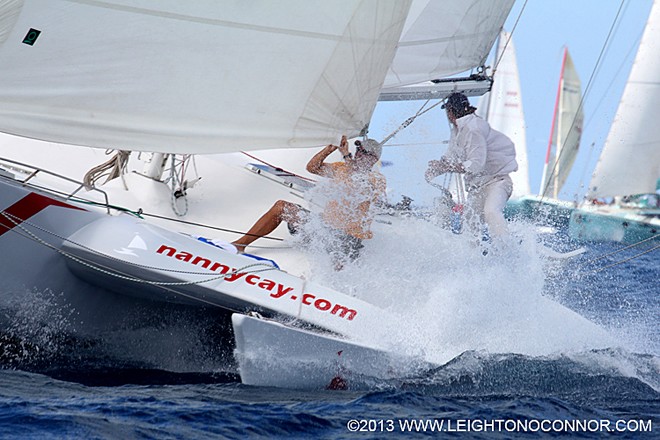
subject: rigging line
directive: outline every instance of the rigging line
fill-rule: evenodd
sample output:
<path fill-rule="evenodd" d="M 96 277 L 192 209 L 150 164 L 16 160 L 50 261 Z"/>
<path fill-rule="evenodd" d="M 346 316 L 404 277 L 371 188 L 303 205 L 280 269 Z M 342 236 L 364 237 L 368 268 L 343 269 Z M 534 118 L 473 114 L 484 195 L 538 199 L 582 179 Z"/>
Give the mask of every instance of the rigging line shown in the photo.
<path fill-rule="evenodd" d="M 199 227 L 218 231 L 245 235 L 256 236 L 270 240 L 283 241 L 286 239 L 276 237 L 264 236 L 259 236 L 255 234 L 247 234 L 247 232 L 239 231 L 231 229 L 194 222 L 159 215 L 145 212 L 140 209 L 136 211 L 116 205 L 98 202 L 76 196 L 75 198 L 70 198 L 70 200 L 80 203 L 96 206 L 114 209 L 115 210 L 132 214 L 139 218 L 144 218 L 141 216 L 147 216 L 160 219 Z M 58 191 L 52 191 L 59 194 L 66 194 Z"/>
<path fill-rule="evenodd" d="M 183 154 L 182 156 L 181 163 L 181 167 L 180 165 L 181 171 L 180 181 L 183 185 L 185 182 L 185 175 L 188 165 L 188 159 L 189 155 L 187 154 Z"/>
<path fill-rule="evenodd" d="M 545 156 L 545 161 L 541 181 L 541 187 L 539 190 L 542 200 L 544 196 L 555 176 L 554 167 L 548 176 L 548 165 L 550 160 L 553 144 L 555 130 L 559 131 L 559 123 L 562 122 L 558 120 L 560 101 L 563 89 L 563 83 L 565 76 L 565 70 L 568 53 L 567 47 L 564 47 L 561 67 L 553 112 L 548 144 Z M 559 162 L 559 157 L 553 158 L 554 162 L 553 165 Z M 558 142 L 555 146 L 555 151 L 558 151 Z M 558 189 L 554 188 L 555 193 L 558 193 Z"/>
<path fill-rule="evenodd" d="M 439 101 L 428 108 L 424 110 L 424 107 L 431 101 L 430 97 L 421 107 L 416 113 L 415 115 L 410 117 L 404 121 L 401 125 L 390 134 L 383 139 L 379 144 L 383 145 L 391 139 L 402 130 L 406 128 L 413 123 L 415 119 L 420 116 L 431 110 L 445 101 L 444 99 L 440 99 Z"/>
<path fill-rule="evenodd" d="M 645 239 L 627 246 L 608 253 L 584 262 L 583 265 L 587 265 L 604 258 L 609 256 L 640 245 L 648 241 L 656 239 L 660 237 L 660 235 L 655 235 Z"/>
<path fill-rule="evenodd" d="M 584 165 L 582 171 L 578 184 L 578 190 L 583 189 L 585 184 L 585 179 L 589 164 L 591 163 L 591 158 L 594 152 L 595 148 L 595 142 L 592 142 L 589 148 L 588 155 Z M 577 200 L 577 192 L 575 195 L 575 200 Z"/>
<path fill-rule="evenodd" d="M 59 197 L 64 200 L 75 201 L 73 202 L 83 203 L 100 206 L 101 207 L 111 208 L 124 211 L 130 211 L 130 210 L 116 206 L 114 206 L 108 203 L 97 202 L 90 199 L 87 199 L 76 194 L 74 196 L 70 193 L 59 190 L 49 187 L 44 186 L 31 182 L 27 183 L 23 182 L 19 182 L 25 186 L 42 191 L 51 195 L 55 195 Z"/>
<path fill-rule="evenodd" d="M 613 84 L 630 58 L 635 52 L 635 49 L 639 46 L 644 30 L 645 29 L 641 29 L 638 35 L 635 39 L 632 44 L 629 48 L 624 58 L 622 58 L 616 71 L 612 76 L 611 80 L 605 90 L 611 90 Z M 601 105 L 606 95 L 607 94 L 603 94 L 598 102 L 593 109 L 598 109 Z M 589 124 L 595 116 L 596 112 L 594 111 L 585 125 L 585 126 Z M 617 25 L 620 25 L 620 21 Z"/>
<path fill-rule="evenodd" d="M 428 140 L 430 141 L 416 142 L 391 143 L 390 142 L 389 147 L 399 147 L 420 146 L 434 146 L 444 143 L 442 142 L 446 143 L 446 141 L 440 140 L 435 140 L 437 141 Z"/>
<path fill-rule="evenodd" d="M 225 274 L 208 279 L 197 281 L 173 283 L 175 282 L 161 282 L 132 277 L 116 269 L 106 267 L 97 263 L 95 264 L 83 258 L 80 258 L 66 252 L 49 243 L 27 230 L 22 224 L 15 221 L 11 217 L 17 217 L 7 213 L 4 211 L 0 211 L 1 214 L 10 221 L 23 232 L 13 231 L 26 238 L 30 239 L 59 253 L 63 256 L 99 272 L 118 278 L 138 283 L 147 284 L 173 294 L 187 298 L 190 300 L 216 307 L 233 310 L 238 312 L 242 310 L 235 308 L 231 308 L 200 297 L 177 290 L 175 287 L 189 285 L 197 285 L 222 278 L 221 283 L 228 277 L 246 270 L 253 267 L 266 267 L 258 270 L 251 270 L 245 273 L 254 274 L 274 270 L 281 270 L 273 266 L 259 262 L 246 265 Z M 59 238 L 59 236 L 42 228 L 36 228 L 50 233 Z M 168 270 L 165 271 L 187 273 L 183 271 Z M 126 262 L 136 266 L 142 266 L 134 263 Z M 24 221 L 25 225 L 31 223 Z"/>
<path fill-rule="evenodd" d="M 639 257 L 660 248 L 660 244 L 659 244 L 645 251 L 635 255 L 628 258 L 611 264 L 592 271 L 588 272 L 582 275 L 588 275 L 593 274 L 618 265 Z"/>
<path fill-rule="evenodd" d="M 137 211 L 133 211 L 127 208 L 80 198 L 70 199 L 79 203 L 81 203 L 96 206 L 109 208 L 134 215 L 139 218 L 143 218 L 143 216 L 147 216 L 160 219 L 199 227 L 218 231 L 238 234 L 243 235 L 255 236 L 269 240 L 280 241 L 286 241 L 283 238 L 267 236 L 262 236 L 255 234 L 249 234 L 246 232 L 240 231 L 194 222 L 144 212 L 141 209 Z"/>
<path fill-rule="evenodd" d="M 180 181 L 176 169 L 176 154 L 171 154 L 170 181 L 171 187 L 170 200 L 171 208 L 177 216 L 182 217 L 186 215 L 189 207 L 187 197 L 183 185 L 183 181 Z M 182 198 L 184 202 L 184 207 L 182 212 L 177 205 L 177 199 Z"/>
<path fill-rule="evenodd" d="M 621 0 L 621 2 L 613 22 L 609 29 L 608 34 L 597 59 L 591 74 L 579 103 L 578 108 L 578 112 L 582 109 L 586 97 L 591 90 L 592 81 L 593 81 L 601 63 L 614 31 L 617 24 L 623 8 L 625 0 Z M 560 160 L 561 156 L 564 151 L 562 149 L 556 159 L 550 175 L 553 176 L 557 171 L 557 167 Z M 576 115 L 573 119 L 570 127 L 568 133 L 572 132 L 576 123 L 577 111 Z M 545 197 L 548 190 L 547 186 L 546 186 L 541 197 L 542 201 Z"/>
<path fill-rule="evenodd" d="M 639 46 L 644 29 L 642 29 L 632 45 L 630 47 L 626 55 L 622 60 L 605 90 L 611 90 L 614 83 L 619 76 L 624 67 L 629 61 L 630 57 L 634 54 L 634 49 Z M 591 163 L 591 156 L 595 148 L 595 142 L 592 142 L 588 158 L 585 162 L 583 169 L 583 175 L 580 180 L 579 188 L 584 186 L 584 175 L 591 164 L 592 171 L 594 166 Z M 585 123 L 583 129 L 590 125 L 597 112 L 596 112 L 601 106 L 607 94 L 602 94 L 599 100 L 594 107 L 594 110 L 589 118 Z M 600 147 L 601 152 L 604 147 L 604 142 L 602 142 Z"/>
<path fill-rule="evenodd" d="M 284 241 L 284 239 L 282 238 L 266 236 L 262 236 L 254 234 L 248 234 L 245 232 L 214 226 L 204 224 L 200 223 L 187 221 L 185 220 L 162 216 L 155 214 L 148 213 L 142 212 L 141 215 L 180 223 L 195 226 L 201 227 L 209 229 L 238 234 L 245 235 L 255 236 L 266 239 L 278 241 Z"/>
<path fill-rule="evenodd" d="M 504 54 L 509 43 L 512 39 L 514 32 L 515 31 L 524 11 L 526 6 L 529 0 L 525 0 L 516 20 L 509 34 L 509 38 L 506 41 L 503 48 L 502 53 L 503 54 Z M 492 73 L 493 77 L 495 73 L 500 62 L 502 57 L 499 57 L 499 58 L 493 68 L 493 75 Z"/>
<path fill-rule="evenodd" d="M 135 211 L 120 206 L 107 203 L 98 202 L 76 196 L 76 197 L 69 198 L 70 201 L 83 204 L 111 209 L 121 212 L 130 214 L 136 217 L 141 218 L 142 213 L 141 210 Z"/>

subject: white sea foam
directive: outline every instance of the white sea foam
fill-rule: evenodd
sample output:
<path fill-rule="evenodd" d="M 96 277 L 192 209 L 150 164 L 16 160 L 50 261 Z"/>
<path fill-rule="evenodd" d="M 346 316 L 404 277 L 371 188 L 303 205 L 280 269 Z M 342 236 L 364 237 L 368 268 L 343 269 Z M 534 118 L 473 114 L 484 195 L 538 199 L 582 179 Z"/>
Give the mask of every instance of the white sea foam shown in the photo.
<path fill-rule="evenodd" d="M 402 319 L 397 323 L 386 323 L 390 345 L 395 351 L 421 355 L 434 362 L 443 363 L 468 350 L 485 350 L 492 353 L 518 353 L 532 356 L 571 352 L 617 346 L 617 341 L 602 328 L 542 294 L 548 265 L 539 254 L 536 234 L 531 226 L 512 224 L 512 238 L 488 247 L 488 254 L 483 256 L 484 245 L 467 234 L 456 235 L 428 221 L 416 218 L 380 217 L 381 222 L 374 224 L 375 238 L 367 241 L 358 261 L 336 273 L 322 249 L 309 247 L 312 277 L 319 282 L 340 291 L 347 292 L 384 308 Z M 384 335 L 376 329 L 365 329 L 361 339 L 371 337 L 380 344 Z"/>
<path fill-rule="evenodd" d="M 43 291 L 31 290 L 22 292 L 20 299 L 10 302 L 9 307 L 3 314 L 3 333 L 19 341 L 23 349 L 22 353 L 16 353 L 17 360 L 28 360 L 40 356 L 46 356 L 54 354 L 59 350 L 62 339 L 72 331 L 71 321 L 75 320 L 76 313 L 74 309 L 62 304 L 62 294 L 56 294 L 49 289 Z"/>

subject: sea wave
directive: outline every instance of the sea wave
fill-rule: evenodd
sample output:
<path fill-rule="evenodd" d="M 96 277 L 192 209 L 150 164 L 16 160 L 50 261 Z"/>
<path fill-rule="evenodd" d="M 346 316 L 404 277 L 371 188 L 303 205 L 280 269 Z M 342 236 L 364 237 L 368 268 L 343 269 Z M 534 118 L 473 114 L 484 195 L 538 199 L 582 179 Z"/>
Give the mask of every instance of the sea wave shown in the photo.
<path fill-rule="evenodd" d="M 409 420 L 629 420 L 658 421 L 660 393 L 649 384 L 649 378 L 658 377 L 658 357 L 609 349 L 588 351 L 570 356 L 534 357 L 516 354 L 491 354 L 472 351 L 464 353 L 442 366 L 419 375 L 386 382 L 372 382 L 368 389 L 339 391 L 319 390 L 300 391 L 247 386 L 237 383 L 208 383 L 192 381 L 190 376 L 172 374 L 167 385 L 88 386 L 54 379 L 45 375 L 0 369 L 0 435 L 4 438 L 60 438 L 64 437 L 131 438 L 364 438 L 371 435 L 363 433 L 352 437 L 345 427 L 349 420 L 394 421 Z M 491 438 L 498 433 L 470 433 L 469 438 Z M 584 438 L 598 438 L 602 433 L 572 433 Z M 619 438 L 634 438 L 638 433 L 619 433 Z M 106 372 L 110 379 L 123 373 L 117 370 Z M 499 437 L 512 439 L 513 433 L 503 433 Z"/>
<path fill-rule="evenodd" d="M 522 395 L 536 397 L 561 396 L 589 400 L 593 398 L 615 400 L 620 398 L 643 399 L 660 399 L 660 356 L 632 353 L 619 348 L 597 350 L 552 356 L 531 357 L 519 354 L 493 354 L 470 351 L 462 354 L 441 367 L 427 372 L 422 376 L 404 380 L 398 387 L 409 390 L 413 389 L 431 391 L 448 395 Z"/>

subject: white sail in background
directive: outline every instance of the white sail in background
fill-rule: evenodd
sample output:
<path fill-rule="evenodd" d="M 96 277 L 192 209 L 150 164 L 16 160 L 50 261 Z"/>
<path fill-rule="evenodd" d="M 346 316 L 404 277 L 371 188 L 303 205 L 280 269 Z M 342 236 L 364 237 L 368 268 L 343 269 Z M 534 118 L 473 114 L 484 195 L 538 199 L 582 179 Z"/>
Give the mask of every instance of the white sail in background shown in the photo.
<path fill-rule="evenodd" d="M 514 44 L 510 33 L 502 31 L 499 38 L 496 55 L 496 61 L 497 69 L 495 73 L 492 90 L 479 101 L 477 113 L 488 121 L 492 127 L 508 136 L 514 143 L 516 151 L 516 160 L 519 166 L 518 171 L 511 174 L 513 186 L 512 200 L 530 194 L 526 138 L 526 131 L 521 92 L 519 73 Z"/>
<path fill-rule="evenodd" d="M 396 56 L 385 80 L 384 88 L 406 85 L 447 77 L 483 65 L 515 0 L 463 0 L 456 1 L 414 0 L 410 9 L 397 50 Z"/>
<path fill-rule="evenodd" d="M 586 197 L 589 199 L 654 192 L 660 173 L 660 126 L 657 115 L 657 106 L 660 99 L 660 82 L 658 78 L 660 69 L 660 3 L 654 1 L 626 86 L 598 163 L 593 174 Z"/>
<path fill-rule="evenodd" d="M 539 194 L 545 197 L 551 197 L 556 199 L 568 176 L 575 160 L 579 147 L 583 126 L 584 117 L 581 102 L 582 96 L 580 80 L 567 48 L 565 48 L 563 57 L 561 73 L 550 137 Z"/>

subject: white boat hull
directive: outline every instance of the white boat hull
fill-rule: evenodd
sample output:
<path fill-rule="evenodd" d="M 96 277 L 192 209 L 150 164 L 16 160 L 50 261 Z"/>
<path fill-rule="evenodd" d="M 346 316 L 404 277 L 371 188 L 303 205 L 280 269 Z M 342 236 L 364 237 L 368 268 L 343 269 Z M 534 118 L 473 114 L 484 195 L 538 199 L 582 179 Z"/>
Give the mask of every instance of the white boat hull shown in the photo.
<path fill-rule="evenodd" d="M 229 323 L 229 310 L 196 306 L 186 306 L 125 295 L 121 288 L 109 285 L 101 275 L 92 284 L 69 269 L 76 263 L 65 256 L 68 237 L 96 222 L 110 217 L 107 213 L 43 194 L 6 179 L 0 179 L 0 261 L 0 337 L 3 341 L 0 360 L 12 366 L 38 370 L 55 368 L 54 361 L 75 368 L 75 364 L 95 359 L 97 368 L 110 365 L 134 366 L 172 371 L 232 371 L 231 352 L 233 345 Z"/>
<path fill-rule="evenodd" d="M 660 209 L 650 210 L 652 209 L 642 210 L 606 207 L 601 209 L 597 207 L 583 207 L 575 210 L 570 217 L 569 234 L 574 239 L 585 241 L 607 242 L 607 241 L 633 244 L 656 237 L 660 234 Z"/>
<path fill-rule="evenodd" d="M 131 214 L 123 213 L 112 215 L 96 207 L 65 200 L 3 177 L 0 181 L 0 245 L 4 251 L 0 259 L 0 275 L 4 281 L 0 297 L 0 308 L 9 316 L 14 316 L 20 308 L 32 307 L 25 292 L 53 292 L 57 303 L 52 306 L 59 310 L 65 309 L 75 316 L 66 331 L 81 339 L 102 340 L 120 332 L 124 337 L 110 337 L 130 346 L 142 338 L 145 329 L 159 329 L 147 332 L 154 345 L 161 346 L 163 340 L 172 335 L 169 325 L 181 327 L 194 339 L 193 327 L 206 335 L 207 319 L 215 319 L 218 330 L 211 331 L 218 339 L 201 343 L 224 359 L 230 358 L 233 350 L 229 317 L 231 312 L 257 311 L 267 316 L 283 316 L 298 319 L 340 334 L 355 334 L 357 329 L 370 327 L 391 319 L 384 311 L 364 301 L 319 285 L 276 268 L 271 263 L 232 253 L 189 236 L 160 227 Z M 162 352 L 163 357 L 172 358 L 182 348 L 173 346 L 173 353 Z M 31 328 L 44 325 L 36 316 Z M 132 357 L 142 361 L 139 350 Z M 9 321 L 2 329 L 15 326 Z M 196 345 L 191 341 L 185 351 Z M 210 350 L 206 347 L 199 347 L 202 352 Z"/>
<path fill-rule="evenodd" d="M 376 382 L 399 379 L 434 367 L 421 360 L 390 352 L 383 348 L 371 347 L 336 336 L 307 330 L 260 318 L 238 314 L 232 314 L 232 321 L 236 343 L 235 356 L 242 382 L 249 385 L 299 389 L 352 389 L 372 385 Z"/>

